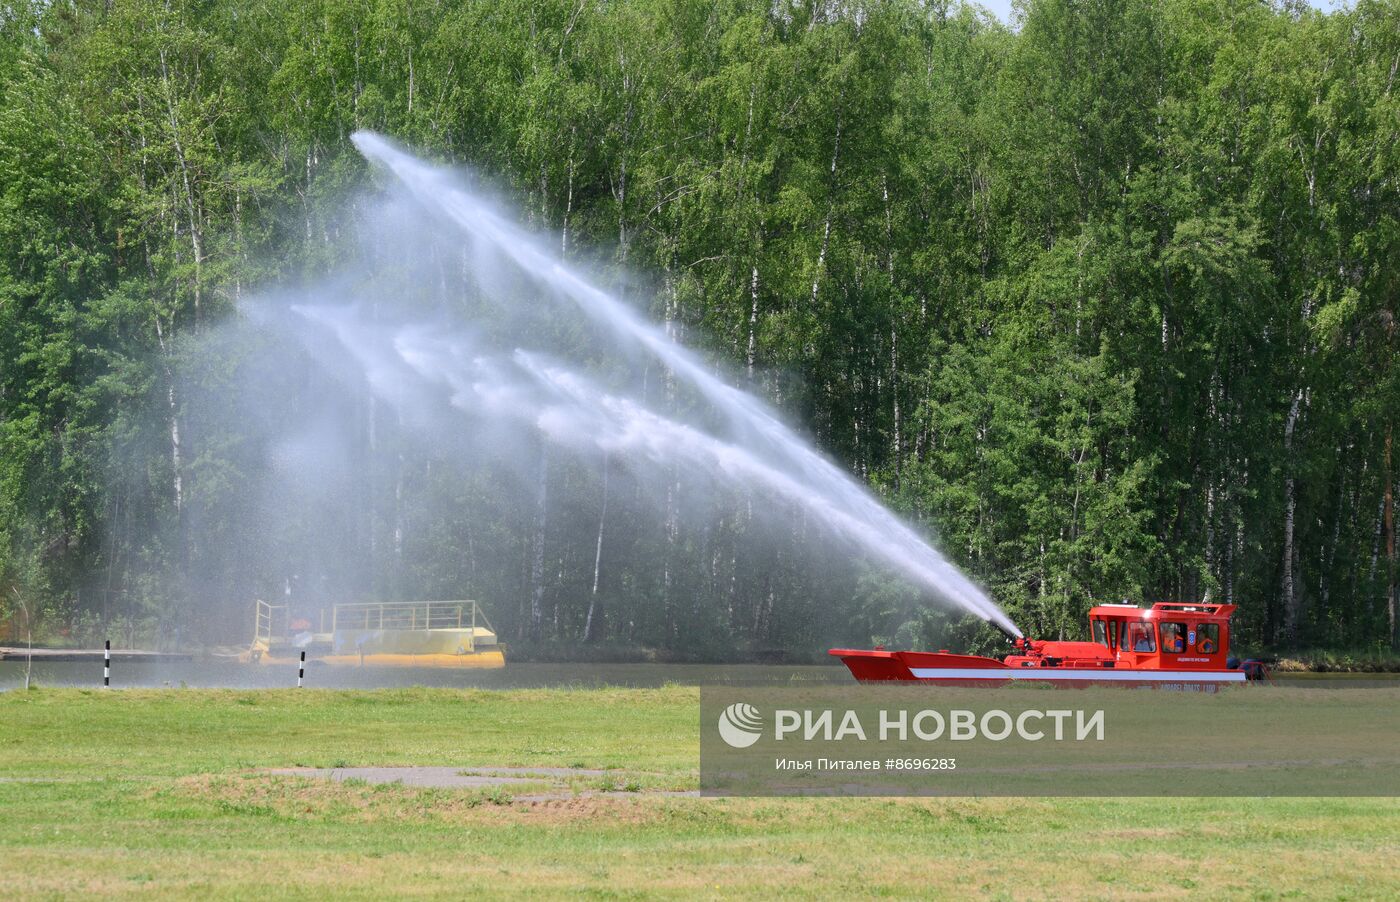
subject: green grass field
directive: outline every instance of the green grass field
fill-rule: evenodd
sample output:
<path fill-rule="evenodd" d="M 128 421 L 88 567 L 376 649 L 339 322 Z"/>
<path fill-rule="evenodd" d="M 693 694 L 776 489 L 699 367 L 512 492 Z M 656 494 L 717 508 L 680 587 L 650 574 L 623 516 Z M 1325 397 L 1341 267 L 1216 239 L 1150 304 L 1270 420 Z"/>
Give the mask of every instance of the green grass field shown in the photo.
<path fill-rule="evenodd" d="M 73 894 L 301 898 L 401 895 L 459 897 L 472 893 L 584 897 L 877 895 L 928 898 L 1396 898 L 1400 893 L 1400 801 L 1382 799 L 913 799 L 770 800 L 681 798 L 651 791 L 690 789 L 697 785 L 698 689 L 677 687 L 654 690 L 384 691 L 41 690 L 0 693 L 0 892 L 10 899 Z M 266 768 L 358 765 L 544 766 L 608 770 L 617 777 L 581 777 L 555 798 L 526 802 L 503 790 L 423 789 L 267 775 Z M 588 793 L 623 786 L 637 791 L 599 798 Z"/>

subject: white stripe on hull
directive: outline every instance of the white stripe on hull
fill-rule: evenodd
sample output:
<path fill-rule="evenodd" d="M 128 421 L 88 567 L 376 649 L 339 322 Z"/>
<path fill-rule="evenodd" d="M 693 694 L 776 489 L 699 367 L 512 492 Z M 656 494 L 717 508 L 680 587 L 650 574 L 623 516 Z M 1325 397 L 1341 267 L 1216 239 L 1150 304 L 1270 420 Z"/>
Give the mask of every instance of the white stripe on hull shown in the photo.
<path fill-rule="evenodd" d="M 1241 682 L 1247 680 L 1244 671 L 1178 671 L 1051 668 L 1008 668 L 910 668 L 911 673 L 919 679 L 984 680 L 1086 681 L 1167 682 Z"/>

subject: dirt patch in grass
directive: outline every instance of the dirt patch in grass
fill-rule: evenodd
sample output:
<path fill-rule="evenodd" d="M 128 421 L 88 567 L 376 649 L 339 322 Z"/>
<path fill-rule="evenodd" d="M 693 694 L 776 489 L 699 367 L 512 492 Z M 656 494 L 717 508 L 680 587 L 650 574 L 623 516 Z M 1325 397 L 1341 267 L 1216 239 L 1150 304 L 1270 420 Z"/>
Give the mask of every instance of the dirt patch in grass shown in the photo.
<path fill-rule="evenodd" d="M 626 798 L 615 796 L 580 796 L 571 798 L 549 798 L 523 801 L 511 807 L 513 812 L 529 823 L 558 823 L 606 820 L 627 825 L 634 825 L 659 822 L 664 819 L 663 809 L 656 804 L 657 799 L 645 797 Z"/>
<path fill-rule="evenodd" d="M 647 823 L 662 815 L 639 796 L 564 796 L 567 791 L 546 781 L 467 789 L 418 787 L 394 783 L 370 783 L 353 780 L 332 781 L 319 778 L 258 773 L 227 776 L 197 774 L 148 791 L 150 799 L 185 800 L 212 806 L 215 813 L 279 820 L 318 821 L 353 823 L 431 823 L 471 825 L 508 822 L 603 820 L 624 824 Z"/>

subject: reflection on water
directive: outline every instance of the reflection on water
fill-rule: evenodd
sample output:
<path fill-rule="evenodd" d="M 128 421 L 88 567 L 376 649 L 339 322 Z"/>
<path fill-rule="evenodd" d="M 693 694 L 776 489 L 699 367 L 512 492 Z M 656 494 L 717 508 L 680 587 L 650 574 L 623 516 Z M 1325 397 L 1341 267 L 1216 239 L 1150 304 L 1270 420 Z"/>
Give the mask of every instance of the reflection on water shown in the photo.
<path fill-rule="evenodd" d="M 854 682 L 845 667 L 835 663 L 823 666 L 679 664 L 560 664 L 514 663 L 496 671 L 442 668 L 397 668 L 317 665 L 307 662 L 306 686 L 324 688 L 385 688 L 419 686 L 500 689 L 578 686 L 656 687 L 668 684 L 695 685 L 770 685 Z M 282 688 L 296 686 L 297 665 L 246 665 L 223 660 L 198 661 L 160 664 L 113 664 L 112 685 L 118 687 Z M 1322 688 L 1400 687 L 1400 674 L 1276 674 L 1275 681 L 1281 685 Z M 39 686 L 101 687 L 103 665 L 98 661 L 90 663 L 35 663 L 32 680 Z M 0 661 L 0 690 L 23 686 L 24 662 Z"/>

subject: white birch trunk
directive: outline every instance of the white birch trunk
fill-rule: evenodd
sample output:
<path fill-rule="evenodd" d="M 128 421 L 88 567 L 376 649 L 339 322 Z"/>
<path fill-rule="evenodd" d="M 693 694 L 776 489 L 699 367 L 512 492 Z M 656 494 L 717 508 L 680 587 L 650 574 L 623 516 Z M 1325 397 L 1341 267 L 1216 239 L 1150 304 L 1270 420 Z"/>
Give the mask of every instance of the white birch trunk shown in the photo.
<path fill-rule="evenodd" d="M 756 326 L 758 317 L 759 275 L 757 264 L 752 267 L 750 291 L 751 299 L 751 307 L 748 328 L 748 337 L 746 361 L 747 365 L 747 376 L 749 381 L 753 381 L 756 356 Z"/>
<path fill-rule="evenodd" d="M 575 165 L 574 140 L 575 130 L 571 134 L 567 176 L 566 207 L 562 226 L 561 249 L 561 258 L 567 259 L 569 248 L 570 228 L 573 203 L 575 174 Z"/>
<path fill-rule="evenodd" d="M 198 325 L 200 318 L 202 286 L 202 233 L 196 209 L 187 157 L 180 136 L 180 127 L 168 70 L 166 50 L 162 49 L 159 54 L 163 84 L 172 140 L 181 173 L 185 204 L 189 221 L 194 267 L 193 302 L 194 322 Z"/>
<path fill-rule="evenodd" d="M 592 641 L 594 620 L 598 597 L 600 579 L 601 559 L 609 497 L 609 458 L 605 454 L 603 462 L 603 493 L 595 549 L 595 563 L 590 600 L 586 618 L 584 633 L 584 642 Z"/>
<path fill-rule="evenodd" d="M 1294 573 L 1294 537 L 1296 498 L 1294 468 L 1292 457 L 1294 433 L 1299 416 L 1304 393 L 1300 388 L 1294 395 L 1286 421 L 1284 438 L 1285 472 L 1284 494 L 1285 498 L 1284 531 L 1281 592 L 1284 609 L 1284 632 L 1286 641 L 1292 644 L 1297 640 L 1300 613 Z"/>
<path fill-rule="evenodd" d="M 1384 449 L 1384 492 L 1383 496 L 1387 554 L 1387 609 L 1390 645 L 1395 648 L 1397 640 L 1397 591 L 1396 578 L 1397 574 L 1396 545 L 1392 473 L 1392 459 L 1393 427 L 1388 423 Z"/>
<path fill-rule="evenodd" d="M 825 268 L 825 262 L 829 246 L 831 227 L 831 209 L 832 203 L 829 198 L 823 226 L 823 233 L 811 293 L 811 299 L 814 306 L 818 298 L 821 279 Z M 832 177 L 832 189 L 834 193 L 835 176 L 838 170 L 838 166 L 842 124 L 838 114 L 835 133 L 833 151 L 830 166 L 830 173 Z"/>
<path fill-rule="evenodd" d="M 530 629 L 532 639 L 538 641 L 543 620 L 544 573 L 545 541 L 547 530 L 547 502 L 548 452 L 542 445 L 540 453 L 536 502 L 535 532 L 532 551 L 531 578 Z"/>

